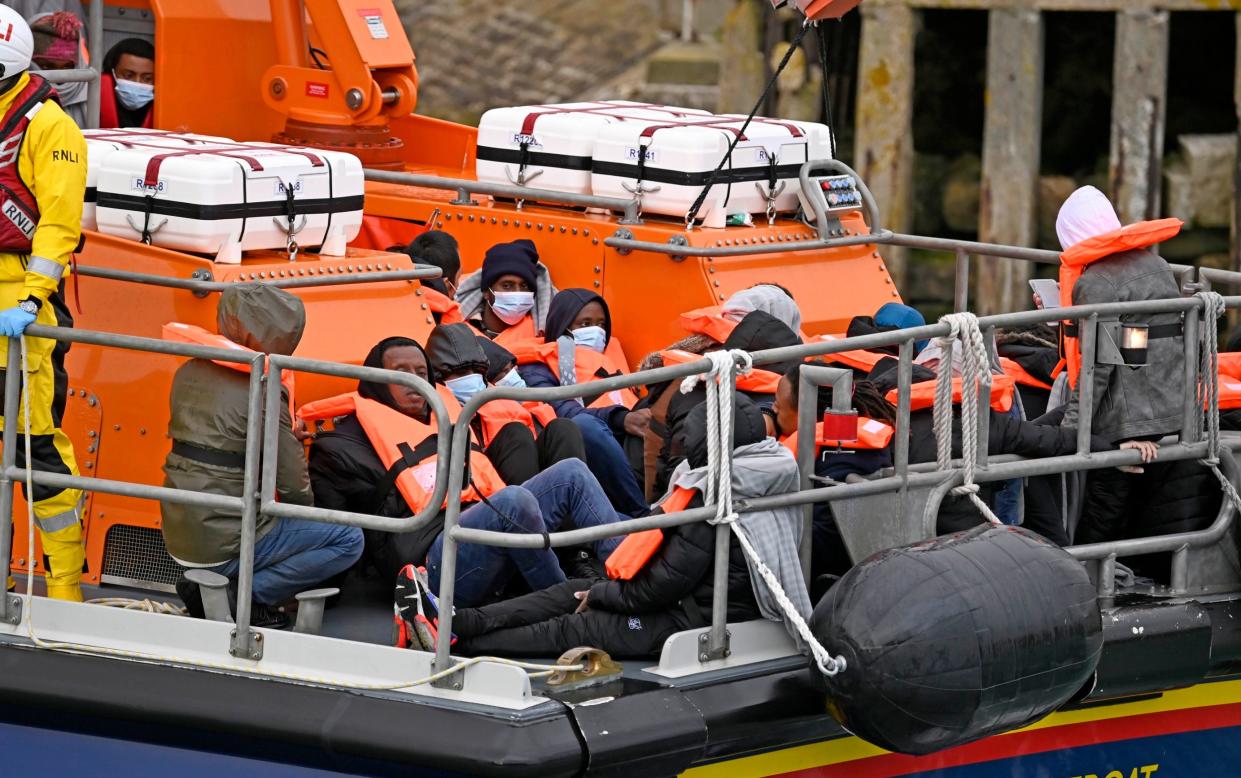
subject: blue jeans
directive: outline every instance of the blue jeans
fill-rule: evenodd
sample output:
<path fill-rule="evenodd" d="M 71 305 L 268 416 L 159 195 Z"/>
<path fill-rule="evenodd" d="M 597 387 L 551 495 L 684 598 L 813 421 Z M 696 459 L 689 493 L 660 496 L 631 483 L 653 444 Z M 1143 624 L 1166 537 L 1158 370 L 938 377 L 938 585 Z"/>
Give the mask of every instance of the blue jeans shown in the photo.
<path fill-rule="evenodd" d="M 312 588 L 335 575 L 348 569 L 360 558 L 364 546 L 363 534 L 360 528 L 303 520 L 280 518 L 267 534 L 257 541 L 255 548 L 252 600 L 268 605 L 277 605 L 291 599 L 298 593 Z M 217 567 L 213 570 L 233 580 L 238 576 L 239 560 L 234 560 Z"/>
<path fill-rule="evenodd" d="M 579 413 L 571 419 L 581 431 L 585 447 L 587 464 L 610 500 L 617 510 L 629 516 L 645 515 L 649 510 L 644 493 L 630 465 L 624 450 L 609 426 L 602 418 L 589 413 Z"/>
<path fill-rule="evenodd" d="M 489 503 L 476 504 L 460 515 L 460 527 L 513 533 L 540 534 L 573 528 L 584 528 L 613 523 L 620 519 L 599 484 L 580 460 L 570 459 L 558 462 L 519 486 L 509 486 L 489 497 Z M 457 607 L 475 607 L 493 599 L 516 574 L 520 574 L 532 591 L 537 591 L 567 580 L 555 554 L 550 548 L 507 548 L 467 543 L 458 546 L 454 602 Z M 427 558 L 428 577 L 433 588 L 438 592 L 443 556 L 443 534 L 432 543 Z M 604 561 L 623 539 L 616 536 L 593 543 L 597 557 Z"/>

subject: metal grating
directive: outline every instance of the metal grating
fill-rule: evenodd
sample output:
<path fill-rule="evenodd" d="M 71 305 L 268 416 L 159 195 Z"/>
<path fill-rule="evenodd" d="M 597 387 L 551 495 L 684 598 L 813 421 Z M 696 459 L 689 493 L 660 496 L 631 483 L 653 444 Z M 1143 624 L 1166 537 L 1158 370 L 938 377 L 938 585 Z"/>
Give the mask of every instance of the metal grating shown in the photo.
<path fill-rule="evenodd" d="M 160 530 L 151 528 L 117 524 L 109 528 L 107 532 L 101 581 L 116 583 L 164 591 L 175 591 L 175 584 L 182 574 L 182 569 L 168 553 Z"/>

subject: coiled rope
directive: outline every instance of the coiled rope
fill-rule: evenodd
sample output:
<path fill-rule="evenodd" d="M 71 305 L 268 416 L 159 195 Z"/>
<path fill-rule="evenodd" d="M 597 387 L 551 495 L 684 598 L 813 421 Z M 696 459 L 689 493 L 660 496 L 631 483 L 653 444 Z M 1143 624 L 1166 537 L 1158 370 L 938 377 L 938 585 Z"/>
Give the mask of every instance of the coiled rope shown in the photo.
<path fill-rule="evenodd" d="M 1211 470 L 1235 509 L 1241 512 L 1241 497 L 1232 483 L 1219 469 L 1219 449 L 1220 427 L 1218 395 L 1219 391 L 1218 352 L 1218 320 L 1225 312 L 1225 299 L 1217 292 L 1203 291 L 1194 295 L 1203 302 L 1203 341 L 1199 369 L 1199 380 L 1197 388 L 1197 410 L 1200 430 L 1203 415 L 1205 415 L 1205 429 L 1207 448 L 1207 457 L 1199 461 Z"/>
<path fill-rule="evenodd" d="M 962 397 L 960 406 L 963 485 L 951 489 L 951 494 L 967 496 L 983 516 L 993 524 L 1000 525 L 1001 521 L 979 495 L 979 487 L 974 481 L 978 442 L 979 392 L 984 391 L 990 394 L 991 374 L 985 344 L 975 315 L 966 311 L 942 316 L 938 321 L 950 327 L 949 335 L 936 339 L 943 352 L 937 373 L 933 411 L 933 427 L 936 440 L 937 466 L 941 472 L 950 471 L 952 459 L 953 380 L 954 342 L 960 340 L 962 347 L 962 367 L 961 371 Z"/>
<path fill-rule="evenodd" d="M 747 374 L 752 370 L 752 358 L 747 352 L 740 350 L 710 352 L 704 355 L 713 365 L 708 373 L 688 377 L 682 384 L 681 391 L 688 394 L 702 381 L 706 386 L 708 463 L 706 492 L 702 495 L 709 505 L 714 499 L 717 514 L 711 524 L 726 524 L 737 538 L 741 548 L 770 590 L 787 619 L 806 643 L 819 670 L 826 676 L 832 677 L 846 668 L 844 656 L 834 657 L 816 638 L 794 604 L 788 597 L 776 576 L 762 559 L 737 521 L 738 515 L 734 509 L 732 490 L 732 456 L 735 373 Z"/>
<path fill-rule="evenodd" d="M 249 668 L 168 654 L 155 654 L 73 642 L 47 641 L 36 635 L 33 623 L 33 587 L 34 567 L 31 563 L 26 572 L 26 590 L 24 596 L 23 610 L 27 636 L 37 648 L 54 651 L 127 658 L 237 673 L 258 677 L 293 681 L 363 691 L 392 691 L 429 684 L 467 669 L 482 662 L 496 663 L 525 669 L 533 679 L 557 672 L 579 672 L 587 669 L 586 664 L 564 665 L 547 665 L 496 657 L 481 656 L 465 659 L 446 669 L 416 680 L 374 684 L 360 683 L 342 679 L 270 670 L 262 667 Z M 21 396 L 24 418 L 26 467 L 27 541 L 29 550 L 34 548 L 35 517 L 32 497 L 33 493 L 30 408 L 27 389 L 29 377 L 27 335 L 20 338 L 22 382 Z M 126 600 L 126 608 L 162 613 L 172 612 L 147 606 L 151 601 Z M 122 598 L 106 598 L 98 604 L 118 605 Z"/>

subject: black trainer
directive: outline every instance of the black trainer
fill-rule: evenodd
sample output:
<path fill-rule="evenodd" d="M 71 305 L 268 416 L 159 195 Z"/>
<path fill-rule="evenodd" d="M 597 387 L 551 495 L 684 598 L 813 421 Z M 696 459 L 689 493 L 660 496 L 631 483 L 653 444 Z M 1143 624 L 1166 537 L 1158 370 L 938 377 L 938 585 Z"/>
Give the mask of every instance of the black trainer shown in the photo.
<path fill-rule="evenodd" d="M 269 606 L 252 600 L 250 618 L 251 626 L 258 628 L 284 629 L 289 626 L 290 620 L 288 614 L 274 606 Z"/>
<path fill-rule="evenodd" d="M 201 596 L 200 586 L 182 576 L 175 584 L 177 594 L 184 604 L 189 616 L 200 619 L 205 618 L 205 612 Z"/>

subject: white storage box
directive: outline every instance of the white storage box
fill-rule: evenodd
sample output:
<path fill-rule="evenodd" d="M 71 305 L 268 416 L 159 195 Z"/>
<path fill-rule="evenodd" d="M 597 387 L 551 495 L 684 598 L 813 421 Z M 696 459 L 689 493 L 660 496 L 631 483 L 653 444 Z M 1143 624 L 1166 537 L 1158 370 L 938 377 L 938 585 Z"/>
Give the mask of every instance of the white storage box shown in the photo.
<path fill-rule="evenodd" d="M 604 127 L 618 122 L 631 121 L 645 123 L 711 116 L 707 111 L 624 101 L 601 101 L 547 105 L 498 108 L 487 111 L 480 119 L 477 146 L 476 174 L 479 181 L 506 184 L 520 184 L 562 192 L 588 194 L 592 192 L 591 167 L 595 138 Z"/>
<path fill-rule="evenodd" d="M 217 262 L 238 263 L 244 250 L 285 249 L 293 227 L 293 239 L 302 250 L 321 246 L 320 253 L 339 257 L 361 228 L 364 186 L 363 171 L 359 160 L 351 154 L 257 143 L 205 145 L 179 149 L 138 146 L 114 150 L 100 163 L 97 181 L 97 223 L 100 232 L 180 250 L 213 255 Z"/>
<path fill-rule="evenodd" d="M 84 130 L 83 134 L 87 142 L 88 167 L 86 192 L 83 206 L 82 229 L 97 230 L 97 225 L 95 212 L 98 168 L 108 154 L 117 149 L 148 146 L 185 148 L 211 143 L 233 143 L 230 139 L 219 137 L 141 128 L 124 128 L 120 129 L 106 129 Z"/>
<path fill-rule="evenodd" d="M 691 207 L 742 126 L 745 116 L 719 116 L 706 119 L 688 119 L 682 122 L 644 123 L 628 121 L 601 128 L 595 143 L 592 170 L 592 192 L 599 196 L 630 197 L 641 179 L 644 212 L 683 217 Z M 730 164 L 722 170 L 697 215 L 708 226 L 723 227 L 728 213 L 764 214 L 768 209 L 768 196 L 773 193 L 776 211 L 794 211 L 798 205 L 798 176 L 801 165 L 809 159 L 830 159 L 830 130 L 824 125 L 807 122 L 754 118 L 733 152 Z"/>

